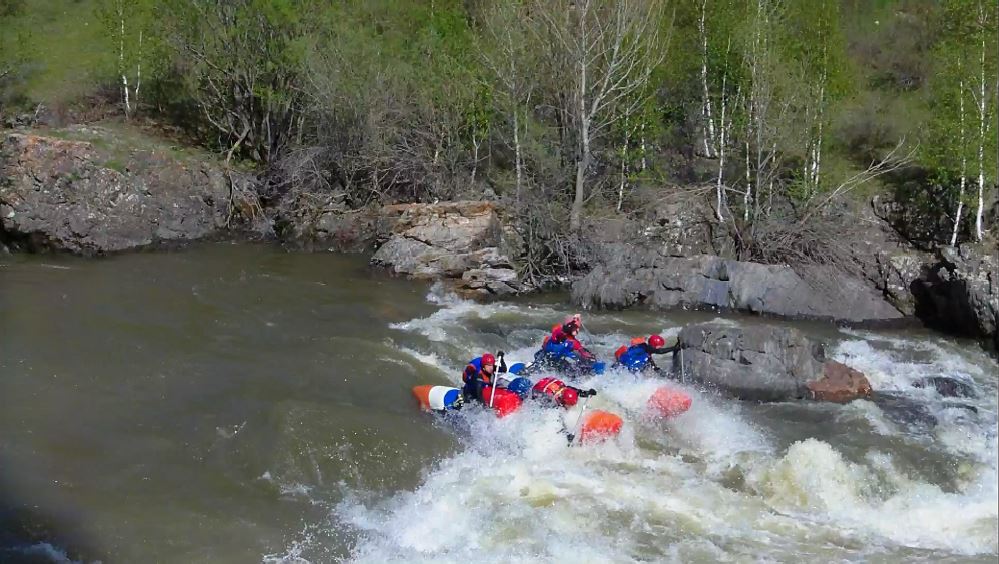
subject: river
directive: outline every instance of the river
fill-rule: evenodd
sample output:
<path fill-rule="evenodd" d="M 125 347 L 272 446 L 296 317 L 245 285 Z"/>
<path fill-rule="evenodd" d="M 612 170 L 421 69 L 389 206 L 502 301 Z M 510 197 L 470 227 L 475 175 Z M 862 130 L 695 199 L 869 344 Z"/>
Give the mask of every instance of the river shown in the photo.
<path fill-rule="evenodd" d="M 571 311 L 558 295 L 479 306 L 442 293 L 439 288 L 370 271 L 362 257 L 287 253 L 272 246 L 219 243 L 173 252 L 127 254 L 94 261 L 61 256 L 0 255 L 0 562 L 399 562 L 870 561 L 994 562 L 999 554 L 999 487 L 997 483 L 997 364 L 974 345 L 923 331 L 861 331 L 807 323 L 794 324 L 828 343 L 829 355 L 866 372 L 874 386 L 917 401 L 937 423 L 884 411 L 873 402 L 750 404 L 687 387 L 695 402 L 688 413 L 667 422 L 647 418 L 641 409 L 657 381 L 613 372 L 587 383 L 601 391 L 590 405 L 615 411 L 626 419 L 622 435 L 606 444 L 566 448 L 560 414 L 531 407 L 502 420 L 472 408 L 457 426 L 418 411 L 409 389 L 419 383 L 455 384 L 464 362 L 483 351 L 505 349 L 511 357 L 527 358 L 551 324 Z M 604 358 L 634 334 L 676 333 L 683 323 L 721 318 L 730 323 L 780 323 L 730 314 L 626 312 L 586 313 L 585 340 Z M 924 376 L 946 375 L 972 384 L 977 398 L 957 401 L 912 385 Z"/>

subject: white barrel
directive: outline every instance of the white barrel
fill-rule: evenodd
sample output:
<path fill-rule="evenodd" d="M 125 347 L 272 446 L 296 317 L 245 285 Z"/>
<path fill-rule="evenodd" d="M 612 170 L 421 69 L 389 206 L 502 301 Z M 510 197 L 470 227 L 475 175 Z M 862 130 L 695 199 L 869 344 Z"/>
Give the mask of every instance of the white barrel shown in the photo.
<path fill-rule="evenodd" d="M 443 410 L 451 408 L 457 400 L 461 393 L 460 389 L 446 386 L 433 386 L 429 392 L 428 397 L 428 401 L 429 407 L 433 410 Z"/>

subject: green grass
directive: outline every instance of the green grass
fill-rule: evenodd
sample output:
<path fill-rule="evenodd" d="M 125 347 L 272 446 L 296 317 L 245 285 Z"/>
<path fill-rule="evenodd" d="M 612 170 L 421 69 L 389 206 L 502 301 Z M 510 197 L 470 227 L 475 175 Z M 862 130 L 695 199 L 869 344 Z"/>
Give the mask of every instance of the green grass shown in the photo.
<path fill-rule="evenodd" d="M 41 135 L 71 141 L 79 141 L 89 143 L 99 152 L 106 167 L 123 172 L 137 153 L 150 153 L 165 156 L 177 162 L 193 164 L 202 163 L 221 163 L 220 156 L 199 148 L 186 146 L 164 136 L 158 131 L 140 123 L 125 121 L 119 117 L 83 126 L 71 126 L 66 128 L 46 129 L 40 132 Z"/>
<path fill-rule="evenodd" d="M 104 38 L 104 31 L 96 13 L 97 0 L 27 0 L 22 13 L 6 24 L 21 32 L 30 61 L 30 71 L 23 89 L 25 94 L 32 102 L 43 102 L 50 105 L 67 104 L 95 91 L 102 78 L 109 78 L 115 56 Z"/>

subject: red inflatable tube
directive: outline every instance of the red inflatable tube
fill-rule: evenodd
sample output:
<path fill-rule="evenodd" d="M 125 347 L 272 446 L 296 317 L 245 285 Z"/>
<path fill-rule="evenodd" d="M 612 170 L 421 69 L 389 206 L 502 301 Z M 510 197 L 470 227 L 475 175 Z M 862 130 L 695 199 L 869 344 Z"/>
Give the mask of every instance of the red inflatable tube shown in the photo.
<path fill-rule="evenodd" d="M 484 387 L 482 395 L 483 402 L 487 407 L 492 400 L 492 406 L 498 417 L 504 417 L 516 411 L 521 406 L 522 401 L 517 394 L 501 388 L 495 390 L 495 398 L 491 398 L 493 391 L 493 387 Z"/>
<path fill-rule="evenodd" d="M 658 416 L 669 418 L 677 416 L 687 411 L 690 407 L 692 403 L 691 397 L 683 391 L 665 386 L 656 390 L 650 397 L 648 401 L 648 406 L 652 413 Z"/>

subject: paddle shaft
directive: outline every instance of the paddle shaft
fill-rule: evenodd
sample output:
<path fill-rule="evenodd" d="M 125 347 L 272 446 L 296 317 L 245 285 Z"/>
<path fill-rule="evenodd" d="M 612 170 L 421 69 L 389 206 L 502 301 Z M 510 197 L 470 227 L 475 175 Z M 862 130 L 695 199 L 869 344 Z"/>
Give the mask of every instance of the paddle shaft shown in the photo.
<path fill-rule="evenodd" d="M 577 420 L 573 428 L 574 428 L 573 439 L 569 442 L 570 446 L 575 439 L 579 434 L 580 430 L 580 426 L 582 417 L 585 412 L 590 396 L 587 396 L 584 400 L 581 409 L 580 413 L 577 417 Z"/>

